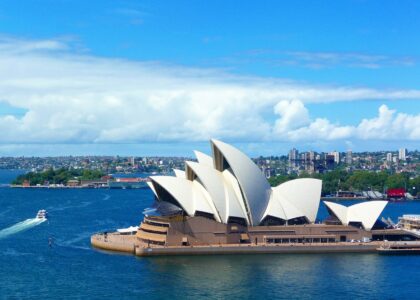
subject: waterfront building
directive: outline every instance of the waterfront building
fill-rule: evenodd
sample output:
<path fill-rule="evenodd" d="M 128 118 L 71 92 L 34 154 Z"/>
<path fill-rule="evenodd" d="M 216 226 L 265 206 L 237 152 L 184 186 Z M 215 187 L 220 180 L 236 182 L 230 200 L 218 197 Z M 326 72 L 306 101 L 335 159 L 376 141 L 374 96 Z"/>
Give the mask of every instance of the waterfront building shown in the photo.
<path fill-rule="evenodd" d="M 347 207 L 331 202 L 325 202 L 331 215 L 325 223 L 317 221 L 322 185 L 321 179 L 303 178 L 288 181 L 275 187 L 270 186 L 264 174 L 252 160 L 233 146 L 213 139 L 211 143 L 212 156 L 195 151 L 196 161 L 185 161 L 185 170 L 174 170 L 175 176 L 151 176 L 148 184 L 155 197 L 155 204 L 144 212 L 144 217 L 135 236 L 123 236 L 119 234 L 107 234 L 105 239 L 103 235 L 94 235 L 91 239 L 93 245 L 102 248 L 135 253 L 141 255 L 195 254 L 250 253 L 306 252 L 375 251 L 377 244 L 353 245 L 350 240 L 381 240 L 383 236 L 399 239 L 402 233 L 386 231 L 377 219 L 387 203 L 386 201 L 372 201 Z M 405 236 L 416 239 L 412 234 L 404 232 Z M 377 229 L 382 230 L 379 234 L 374 233 Z"/>
<path fill-rule="evenodd" d="M 281 223 L 290 222 L 295 223 L 299 219 L 305 219 L 309 222 L 314 221 L 319 204 L 322 182 L 316 179 L 300 179 L 289 182 L 272 189 L 261 170 L 244 154 L 232 146 L 216 140 L 212 140 L 213 157 L 196 151 L 198 162 L 186 161 L 185 177 L 152 176 L 149 184 L 158 201 L 171 203 L 181 208 L 188 216 L 203 215 L 226 224 L 233 220 L 245 225 L 259 225 L 270 220 L 276 219 Z M 297 192 L 304 187 L 307 189 L 306 202 L 301 198 Z M 288 196 L 283 195 L 285 192 Z"/>

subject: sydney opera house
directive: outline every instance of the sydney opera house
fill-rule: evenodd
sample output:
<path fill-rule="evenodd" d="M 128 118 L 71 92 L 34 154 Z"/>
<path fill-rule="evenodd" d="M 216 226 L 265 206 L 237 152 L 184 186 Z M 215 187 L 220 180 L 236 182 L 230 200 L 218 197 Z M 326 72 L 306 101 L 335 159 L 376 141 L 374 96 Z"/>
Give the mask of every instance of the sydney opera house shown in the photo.
<path fill-rule="evenodd" d="M 177 254 L 185 252 L 190 254 L 236 251 L 261 251 L 265 252 L 302 249 L 341 250 L 348 246 L 357 250 L 354 245 L 342 245 L 352 241 L 365 241 L 385 238 L 390 232 L 378 227 L 378 218 L 386 205 L 387 201 L 371 201 L 347 207 L 333 202 L 324 202 L 331 216 L 323 223 L 316 220 L 320 202 L 322 184 L 321 180 L 308 178 L 292 180 L 272 188 L 256 164 L 243 153 L 231 145 L 212 139 L 211 144 L 212 157 L 195 150 L 197 161 L 186 161 L 184 170 L 174 170 L 175 176 L 152 176 L 149 185 L 155 196 L 155 205 L 144 212 L 144 218 L 133 239 L 134 252 L 139 255 L 160 254 Z M 95 246 L 102 247 L 98 239 Z M 363 251 L 370 247 L 358 247 Z M 271 247 L 286 245 L 289 247 Z"/>

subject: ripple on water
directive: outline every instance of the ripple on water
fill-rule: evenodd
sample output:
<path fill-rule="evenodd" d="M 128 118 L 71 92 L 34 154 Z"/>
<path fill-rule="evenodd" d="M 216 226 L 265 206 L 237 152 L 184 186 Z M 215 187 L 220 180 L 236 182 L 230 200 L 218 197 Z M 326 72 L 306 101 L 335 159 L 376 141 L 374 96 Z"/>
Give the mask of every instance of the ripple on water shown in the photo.
<path fill-rule="evenodd" d="M 3 189 L 0 194 L 0 209 L 4 212 L 13 207 L 7 223 L 12 224 L 32 216 L 41 208 L 51 207 L 51 222 L 34 228 L 0 241 L 0 299 L 91 299 L 111 298 L 116 299 L 222 299 L 226 298 L 249 299 L 349 299 L 353 298 L 374 299 L 418 299 L 418 271 L 420 267 L 419 256 L 397 257 L 361 254 L 335 255 L 244 255 L 219 256 L 138 258 L 128 255 L 115 255 L 91 249 L 89 239 L 92 233 L 119 228 L 141 222 L 143 209 L 150 206 L 153 200 L 153 193 L 148 190 L 31 190 Z M 420 214 L 420 202 L 388 205 L 385 215 L 394 218 L 405 213 Z M 49 236 L 55 238 L 55 245 L 48 247 Z"/>

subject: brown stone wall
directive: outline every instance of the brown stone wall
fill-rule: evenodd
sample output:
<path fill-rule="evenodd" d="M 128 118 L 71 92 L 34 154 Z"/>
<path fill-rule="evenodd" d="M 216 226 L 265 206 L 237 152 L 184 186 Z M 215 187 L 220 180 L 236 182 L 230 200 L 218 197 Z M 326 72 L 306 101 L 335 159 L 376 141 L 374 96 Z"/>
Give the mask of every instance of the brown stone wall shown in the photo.
<path fill-rule="evenodd" d="M 312 224 L 308 225 L 278 226 L 267 226 L 245 227 L 235 224 L 222 224 L 212 220 L 202 217 L 191 217 L 182 222 L 176 221 L 170 223 L 166 246 L 177 246 L 182 245 L 183 238 L 187 238 L 189 245 L 206 245 L 229 244 L 237 244 L 241 242 L 241 233 L 248 233 L 250 243 L 255 243 L 256 238 L 260 244 L 264 241 L 266 236 L 274 237 L 291 236 L 295 235 L 309 237 L 313 235 L 322 235 L 335 236 L 338 242 L 341 236 L 345 236 L 346 240 L 360 240 L 364 237 L 371 238 L 371 233 L 355 227 L 339 225 Z"/>

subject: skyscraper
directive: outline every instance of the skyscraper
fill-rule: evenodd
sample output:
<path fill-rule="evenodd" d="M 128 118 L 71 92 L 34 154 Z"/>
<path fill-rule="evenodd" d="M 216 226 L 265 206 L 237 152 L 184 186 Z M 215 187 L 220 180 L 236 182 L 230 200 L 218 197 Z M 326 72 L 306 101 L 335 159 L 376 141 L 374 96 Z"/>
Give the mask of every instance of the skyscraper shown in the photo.
<path fill-rule="evenodd" d="M 346 163 L 349 165 L 353 164 L 352 163 L 352 151 L 350 150 L 348 150 L 346 154 Z"/>
<path fill-rule="evenodd" d="M 294 148 L 293 149 L 289 151 L 289 157 L 288 157 L 290 161 L 293 160 L 297 160 L 298 158 L 298 150 Z"/>
<path fill-rule="evenodd" d="M 403 160 L 404 161 L 406 160 L 407 150 L 406 148 L 400 148 L 399 151 L 399 157 L 398 155 L 399 160 Z"/>
<path fill-rule="evenodd" d="M 334 163 L 339 164 L 340 162 L 340 153 L 338 151 L 334 151 L 329 154 L 334 156 Z"/>
<path fill-rule="evenodd" d="M 387 153 L 386 160 L 388 162 L 392 162 L 392 153 Z"/>

